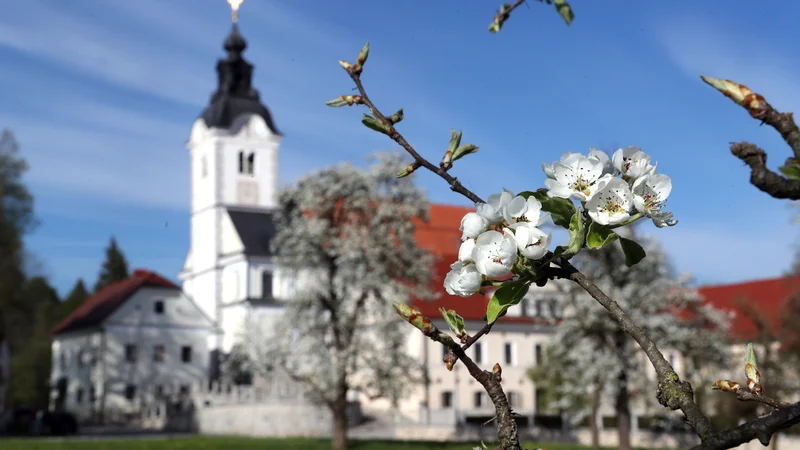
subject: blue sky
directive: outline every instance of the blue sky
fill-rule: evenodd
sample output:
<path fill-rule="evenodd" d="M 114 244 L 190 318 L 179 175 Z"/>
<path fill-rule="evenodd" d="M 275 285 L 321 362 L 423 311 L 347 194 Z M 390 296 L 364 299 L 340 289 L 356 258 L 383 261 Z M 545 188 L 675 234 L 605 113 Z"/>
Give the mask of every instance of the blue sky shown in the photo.
<path fill-rule="evenodd" d="M 407 114 L 400 131 L 426 156 L 437 162 L 446 146 L 451 128 L 464 129 L 464 139 L 482 148 L 452 171 L 483 198 L 504 186 L 515 191 L 543 187 L 542 161 L 553 162 L 563 152 L 637 144 L 659 161 L 659 170 L 673 177 L 674 187 L 668 206 L 681 221 L 677 227 L 652 232 L 662 239 L 679 271 L 693 272 L 700 282 L 724 282 L 780 275 L 789 265 L 797 232 L 788 203 L 767 197 L 748 184 L 748 171 L 728 152 L 728 142 L 750 140 L 768 150 L 774 168 L 788 155 L 788 148 L 773 129 L 758 126 L 745 112 L 698 80 L 700 74 L 735 79 L 761 93 L 779 110 L 800 111 L 800 62 L 784 44 L 797 36 L 792 19 L 800 15 L 800 2 L 778 2 L 767 8 L 742 0 L 691 2 L 600 2 L 573 0 L 576 21 L 568 28 L 549 6 L 533 1 L 519 9 L 498 36 L 486 29 L 500 2 L 248 0 L 242 5 L 240 27 L 250 46 L 245 55 L 256 67 L 255 84 L 285 135 L 280 156 L 281 183 L 288 183 L 310 170 L 345 161 L 361 163 L 368 153 L 395 148 L 390 141 L 359 124 L 361 110 L 327 108 L 323 101 L 351 91 L 351 82 L 335 61 L 353 58 L 367 39 L 373 48 L 363 79 L 375 102 L 389 113 L 402 106 Z M 215 61 L 223 55 L 221 44 L 230 27 L 230 12 L 224 0 L 60 1 L 4 2 L 0 16 L 0 126 L 13 129 L 31 166 L 29 177 L 41 226 L 25 241 L 44 272 L 63 294 L 79 276 L 93 284 L 109 237 L 115 235 L 133 266 L 154 269 L 174 279 L 189 247 L 189 157 L 184 145 L 191 126 L 216 86 Z M 434 202 L 467 204 L 430 173 L 417 177 Z"/>

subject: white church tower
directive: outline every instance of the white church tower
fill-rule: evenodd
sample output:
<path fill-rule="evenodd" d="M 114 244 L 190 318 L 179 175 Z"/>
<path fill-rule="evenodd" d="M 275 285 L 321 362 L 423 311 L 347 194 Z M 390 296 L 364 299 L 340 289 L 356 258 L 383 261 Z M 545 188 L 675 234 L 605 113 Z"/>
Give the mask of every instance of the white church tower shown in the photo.
<path fill-rule="evenodd" d="M 229 352 L 234 344 L 241 341 L 246 319 L 254 308 L 269 310 L 280 307 L 273 298 L 271 237 L 275 234 L 274 212 L 278 204 L 278 154 L 281 137 L 266 106 L 261 103 L 258 91 L 252 87 L 253 66 L 241 56 L 248 44 L 239 32 L 235 14 L 239 2 L 234 2 L 234 24 L 224 43 L 227 57 L 217 62 L 218 86 L 208 105 L 193 125 L 187 145 L 191 161 L 191 245 L 180 276 L 184 290 L 218 326 L 219 332 L 208 339 L 213 356 Z M 217 375 L 212 358 L 212 378 Z"/>

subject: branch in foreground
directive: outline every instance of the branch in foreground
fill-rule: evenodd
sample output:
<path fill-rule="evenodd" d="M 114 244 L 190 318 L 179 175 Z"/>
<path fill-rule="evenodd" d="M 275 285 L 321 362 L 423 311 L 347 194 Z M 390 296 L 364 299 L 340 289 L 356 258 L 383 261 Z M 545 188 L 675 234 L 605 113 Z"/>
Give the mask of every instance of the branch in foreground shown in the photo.
<path fill-rule="evenodd" d="M 633 321 L 614 300 L 609 297 L 596 285 L 564 258 L 557 260 L 556 264 L 569 273 L 569 278 L 578 284 L 607 310 L 621 326 L 639 345 L 645 353 L 659 376 L 657 398 L 662 405 L 673 410 L 680 409 L 693 429 L 694 429 L 703 442 L 715 432 L 710 420 L 700 409 L 693 399 L 693 390 L 689 382 L 681 381 L 672 366 L 665 358 L 656 345 Z"/>
<path fill-rule="evenodd" d="M 714 383 L 714 389 L 718 389 L 725 392 L 731 392 L 736 394 L 738 400 L 743 401 L 752 401 L 762 403 L 777 409 L 782 409 L 790 407 L 790 403 L 777 400 L 758 392 L 748 389 L 733 381 L 727 380 L 719 380 Z"/>
<path fill-rule="evenodd" d="M 501 450 L 521 450 L 516 423 L 506 396 L 502 389 L 499 376 L 487 371 L 481 370 L 477 365 L 450 336 L 439 331 L 433 323 L 419 311 L 413 307 L 400 303 L 395 303 L 394 306 L 399 315 L 418 329 L 427 337 L 446 346 L 463 362 L 471 376 L 482 385 L 494 404 L 495 408 L 500 446 Z"/>
<path fill-rule="evenodd" d="M 746 142 L 740 142 L 731 144 L 730 150 L 732 154 L 740 159 L 750 167 L 751 172 L 750 179 L 750 183 L 762 191 L 774 198 L 779 199 L 787 199 L 796 200 L 800 199 L 800 180 L 788 179 L 774 172 L 766 167 L 767 155 L 764 150 L 754 144 Z"/>
<path fill-rule="evenodd" d="M 800 423 L 800 402 L 799 402 L 782 409 L 777 410 L 765 417 L 751 421 L 716 434 L 705 440 L 699 445 L 691 448 L 694 450 L 706 450 L 729 449 L 757 438 L 763 446 L 768 446 L 773 434 L 781 430 Z"/>
<path fill-rule="evenodd" d="M 701 76 L 701 79 L 747 110 L 752 117 L 774 128 L 793 151 L 793 157 L 787 159 L 785 165 L 779 169 L 787 176 L 784 177 L 772 171 L 766 167 L 767 156 L 764 150 L 753 144 L 745 142 L 733 143 L 730 148 L 731 153 L 750 167 L 751 173 L 750 182 L 760 190 L 777 199 L 800 199 L 800 130 L 794 120 L 792 113 L 782 113 L 777 111 L 759 94 L 755 93 L 745 86 L 732 81 Z"/>

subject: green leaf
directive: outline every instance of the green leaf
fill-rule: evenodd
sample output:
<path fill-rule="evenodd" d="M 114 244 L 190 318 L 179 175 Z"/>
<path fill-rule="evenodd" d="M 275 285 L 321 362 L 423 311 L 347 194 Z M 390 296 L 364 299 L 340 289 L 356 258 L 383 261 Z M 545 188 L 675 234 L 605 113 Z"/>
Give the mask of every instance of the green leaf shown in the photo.
<path fill-rule="evenodd" d="M 631 267 L 639 262 L 645 258 L 646 254 L 645 250 L 637 243 L 630 239 L 619 237 L 620 243 L 625 255 L 626 260 L 625 263 L 627 267 Z"/>
<path fill-rule="evenodd" d="M 800 180 L 800 166 L 796 165 L 784 165 L 786 166 L 779 167 L 778 170 L 785 175 L 788 179 L 793 180 Z"/>
<path fill-rule="evenodd" d="M 465 335 L 466 333 L 464 325 L 464 319 L 453 310 L 447 310 L 443 308 L 439 308 L 445 321 L 453 332 L 458 336 Z"/>
<path fill-rule="evenodd" d="M 574 13 L 569 4 L 564 0 L 554 0 L 554 4 L 556 9 L 563 19 L 569 26 L 574 18 Z"/>
<path fill-rule="evenodd" d="M 595 222 L 593 222 L 589 225 L 586 240 L 586 244 L 589 249 L 598 249 L 609 243 L 613 242 L 619 238 L 619 235 L 617 234 L 608 227 L 600 225 Z"/>
<path fill-rule="evenodd" d="M 363 124 L 369 128 L 387 135 L 389 134 L 389 130 L 381 121 L 374 117 L 365 113 L 362 122 Z"/>
<path fill-rule="evenodd" d="M 542 210 L 551 214 L 552 219 L 555 224 L 564 228 L 569 228 L 571 219 L 574 215 L 576 211 L 574 204 L 569 199 L 557 198 L 551 198 L 547 196 L 548 189 L 543 188 L 534 192 L 526 191 L 518 194 L 526 198 L 533 196 L 542 203 Z"/>
<path fill-rule="evenodd" d="M 457 148 L 453 154 L 452 160 L 454 161 L 459 159 L 464 156 L 474 153 L 478 151 L 479 147 L 473 144 L 463 144 Z"/>
<path fill-rule="evenodd" d="M 560 256 L 571 257 L 577 254 L 584 246 L 586 238 L 586 228 L 583 221 L 582 212 L 578 210 L 573 215 L 570 220 L 569 227 L 569 232 L 570 240 L 565 252 Z"/>
<path fill-rule="evenodd" d="M 528 291 L 530 284 L 525 280 L 508 281 L 496 291 L 489 302 L 487 309 L 486 319 L 489 324 L 494 323 L 498 318 L 504 316 L 509 307 L 519 303 Z"/>
<path fill-rule="evenodd" d="M 404 116 L 404 112 L 402 108 L 401 107 L 398 111 L 387 118 L 392 124 L 396 124 L 403 120 Z"/>
<path fill-rule="evenodd" d="M 752 343 L 748 343 L 746 348 L 745 357 L 745 363 L 747 364 L 751 364 L 757 371 L 757 367 L 756 354 L 753 346 Z"/>

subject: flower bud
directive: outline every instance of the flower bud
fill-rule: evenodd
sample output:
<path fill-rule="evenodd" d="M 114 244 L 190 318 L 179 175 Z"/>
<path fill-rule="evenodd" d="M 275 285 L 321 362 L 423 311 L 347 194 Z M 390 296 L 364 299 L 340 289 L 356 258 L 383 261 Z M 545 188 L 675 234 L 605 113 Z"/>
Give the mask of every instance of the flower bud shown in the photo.
<path fill-rule="evenodd" d="M 498 362 L 493 366 L 492 371 L 493 375 L 495 376 L 498 382 L 503 380 L 502 379 L 502 369 Z"/>
<path fill-rule="evenodd" d="M 702 80 L 713 87 L 738 104 L 748 110 L 752 117 L 758 117 L 769 109 L 770 105 L 766 101 L 761 95 L 755 93 L 745 86 L 730 80 L 722 79 L 718 79 L 706 76 L 701 76 Z"/>
<path fill-rule="evenodd" d="M 398 314 L 407 321 L 423 332 L 423 334 L 428 335 L 436 329 L 432 322 L 418 310 L 412 306 L 403 303 L 395 302 L 393 305 Z"/>

